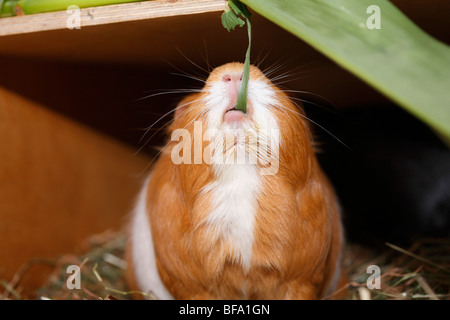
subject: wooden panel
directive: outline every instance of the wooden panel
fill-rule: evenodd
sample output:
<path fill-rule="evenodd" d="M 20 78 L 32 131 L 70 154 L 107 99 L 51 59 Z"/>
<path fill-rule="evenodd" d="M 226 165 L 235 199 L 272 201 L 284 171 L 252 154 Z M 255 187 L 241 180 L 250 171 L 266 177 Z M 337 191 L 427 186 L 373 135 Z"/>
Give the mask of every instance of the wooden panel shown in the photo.
<path fill-rule="evenodd" d="M 225 7 L 225 0 L 157 0 L 141 2 L 80 9 L 80 15 L 81 27 L 95 26 L 125 22 L 139 21 L 176 16 L 200 14 L 210 12 L 222 12 Z M 447 27 L 447 20 L 450 4 L 447 0 L 391 0 L 394 4 L 421 27 L 431 34 L 444 41 L 448 40 L 449 31 Z M 6 36 L 53 30 L 63 30 L 67 28 L 67 19 L 69 15 L 64 11 L 60 11 L 26 16 L 14 17 L 0 19 L 0 36 Z"/>
<path fill-rule="evenodd" d="M 209 68 L 231 61 L 243 61 L 247 45 L 247 36 L 244 28 L 228 33 L 220 24 L 220 12 L 198 14 L 88 27 L 77 30 L 64 30 L 29 33 L 8 37 L 0 37 L 0 63 L 3 67 L 0 84 L 66 114 L 117 136 L 129 135 L 131 128 L 148 126 L 173 107 L 180 95 L 167 94 L 136 102 L 137 98 L 170 89 L 201 87 L 202 83 L 172 74 L 184 72 L 205 78 Z M 263 70 L 274 66 L 281 67 L 273 76 L 286 72 L 289 76 L 283 79 L 283 85 L 288 88 L 311 92 L 325 97 L 339 107 L 352 106 L 369 102 L 374 103 L 386 101 L 381 95 L 344 70 L 334 64 L 306 44 L 277 26 L 255 14 L 253 38 L 252 63 L 259 63 Z M 139 136 L 123 139 L 130 143 L 137 143 Z M 142 111 L 146 105 L 147 114 L 136 114 L 136 105 Z M 314 100 L 316 95 L 307 95 L 305 99 Z M 153 117 L 146 117 L 149 112 L 160 114 Z M 64 99 L 64 105 L 57 102 Z M 132 124 L 131 118 L 137 120 Z"/>
<path fill-rule="evenodd" d="M 199 87 L 202 83 L 180 82 L 178 76 L 173 76 L 169 72 L 178 72 L 177 67 L 193 75 L 199 73 L 206 77 L 206 72 L 194 66 L 189 59 L 205 69 L 231 61 L 243 61 L 247 43 L 247 37 L 245 27 L 229 33 L 221 27 L 220 18 L 223 0 L 187 0 L 181 1 L 159 1 L 119 5 L 124 14 L 118 18 L 116 6 L 95 8 L 95 25 L 82 25 L 81 30 L 68 30 L 62 22 L 53 28 L 50 17 L 67 17 L 65 12 L 0 19 L 0 30 L 10 29 L 8 36 L 0 36 L 0 61 L 2 68 L 0 84 L 39 101 L 49 99 L 60 92 L 85 92 L 87 87 L 98 88 L 102 94 L 83 96 L 83 100 L 104 98 L 110 107 L 119 106 L 133 110 L 134 103 L 133 99 L 144 95 L 143 91 L 179 88 Z M 384 97 L 297 38 L 255 13 L 253 20 L 252 62 L 257 63 L 267 57 L 261 64 L 262 69 L 274 64 L 283 65 L 278 74 L 288 72 L 290 82 L 283 83 L 285 87 L 314 93 L 301 97 L 314 101 L 318 94 L 326 99 L 318 99 L 320 104 L 329 99 L 337 108 L 352 107 L 367 104 L 373 105 L 390 103 Z M 394 0 L 395 4 L 429 33 L 441 40 L 450 43 L 449 28 L 443 27 L 447 20 L 446 14 L 450 9 L 450 2 L 445 0 L 428 1 L 418 0 Z M 153 99 L 137 102 L 141 104 L 147 103 L 149 110 L 165 113 L 173 106 L 173 95 L 167 95 L 168 99 L 159 100 Z M 35 25 L 35 32 L 21 32 L 18 26 L 23 23 L 34 25 L 39 23 L 46 26 Z M 107 79 L 111 79 L 111 72 L 116 72 L 115 83 L 101 79 L 101 75 L 106 69 Z M 130 100 L 114 99 L 119 92 L 127 93 Z M 86 109 L 96 111 L 97 105 L 87 102 Z M 198 7 L 193 11 L 183 12 L 185 6 Z M 75 114 L 79 108 L 72 106 L 69 115 Z M 24 81 L 34 83 L 33 87 L 21 85 Z M 110 97 L 104 95 L 108 85 L 111 90 Z M 90 125 L 94 122 L 92 117 L 84 118 Z M 114 12 L 109 21 L 108 10 Z M 70 109 L 64 105 L 55 109 Z M 104 116 L 100 111 L 95 117 Z M 72 105 L 78 96 L 70 100 Z M 56 73 L 61 81 L 54 79 Z M 37 95 L 32 95 L 29 91 L 35 91 Z M 87 16 L 88 8 L 82 14 Z M 43 72 L 46 67 L 50 72 Z"/>
<path fill-rule="evenodd" d="M 60 254 L 76 252 L 86 236 L 112 228 L 119 228 L 123 227 L 143 177 L 142 173 L 151 160 L 140 155 L 134 156 L 134 151 L 30 101 L 24 99 L 0 87 L 0 270 L 0 278 L 10 278 L 22 264 L 32 258 L 41 257 L 55 257 Z M 42 276 L 36 273 L 26 279 L 25 287 L 34 286 L 41 280 Z"/>
<path fill-rule="evenodd" d="M 85 27 L 116 23 L 151 19 L 163 17 L 178 16 L 197 14 L 208 12 L 223 11 L 225 7 L 225 0 L 160 0 L 158 1 L 151 1 L 123 4 L 86 8 L 80 10 L 80 23 L 81 27 Z M 63 11 L 12 17 L 0 19 L 0 36 L 11 35 L 52 30 L 59 30 L 67 28 L 67 20 L 70 15 Z"/>
<path fill-rule="evenodd" d="M 180 1 L 152 1 L 82 9 L 81 29 L 68 30 L 66 26 L 67 12 L 57 12 L 0 19 L 0 48 L 0 54 L 31 57 L 43 57 L 50 59 L 133 64 L 158 64 L 164 59 L 173 62 L 172 58 L 179 56 L 176 48 L 188 50 L 187 54 L 194 52 L 198 55 L 203 52 L 204 42 L 210 51 L 210 57 L 234 57 L 227 54 L 246 46 L 246 38 L 245 28 L 229 33 L 221 27 L 220 16 L 226 1 L 220 0 L 182 0 Z M 450 9 L 450 2 L 446 0 L 425 1 L 421 0 L 395 0 L 394 3 L 421 27 L 440 40 L 449 43 L 450 31 L 446 28 Z M 287 36 L 287 31 L 280 31 L 276 25 L 254 14 L 253 31 L 255 37 L 253 54 L 260 52 L 261 42 L 265 42 L 266 50 L 262 50 L 263 55 L 267 53 L 267 48 L 276 47 L 273 54 L 280 54 L 279 58 L 283 57 L 283 53 L 294 51 L 299 52 L 310 51 L 309 47 L 296 38 Z"/>

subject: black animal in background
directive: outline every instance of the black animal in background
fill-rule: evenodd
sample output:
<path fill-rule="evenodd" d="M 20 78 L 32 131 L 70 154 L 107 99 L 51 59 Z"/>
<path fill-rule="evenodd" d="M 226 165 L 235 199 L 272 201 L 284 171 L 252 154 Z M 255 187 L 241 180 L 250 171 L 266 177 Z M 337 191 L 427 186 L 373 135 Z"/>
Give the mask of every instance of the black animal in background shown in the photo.
<path fill-rule="evenodd" d="M 369 245 L 376 245 L 390 242 L 407 245 L 419 237 L 435 237 L 450 236 L 450 150 L 426 125 L 396 106 L 351 109 L 342 111 L 337 115 L 310 105 L 307 110 L 308 115 L 345 144 L 348 148 L 320 128 L 316 128 L 315 134 L 319 135 L 320 152 L 319 157 L 322 166 L 334 185 L 342 205 L 344 222 L 349 240 Z"/>

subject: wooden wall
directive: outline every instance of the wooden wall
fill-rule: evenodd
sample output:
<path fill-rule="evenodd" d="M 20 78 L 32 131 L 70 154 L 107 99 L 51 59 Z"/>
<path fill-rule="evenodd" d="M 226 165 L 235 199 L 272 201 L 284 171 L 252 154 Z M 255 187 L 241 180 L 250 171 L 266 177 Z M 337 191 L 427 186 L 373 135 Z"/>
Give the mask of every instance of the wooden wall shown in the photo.
<path fill-rule="evenodd" d="M 63 254 L 79 252 L 81 244 L 87 236 L 102 232 L 110 228 L 118 230 L 126 226 L 126 218 L 132 207 L 135 196 L 144 177 L 145 168 L 152 160 L 142 155 L 134 155 L 134 150 L 118 143 L 103 135 L 79 124 L 44 107 L 0 87 L 0 278 L 10 279 L 19 268 L 33 258 L 54 258 Z M 37 269 L 33 272 L 29 272 L 22 286 L 34 287 L 43 279 L 42 269 Z"/>

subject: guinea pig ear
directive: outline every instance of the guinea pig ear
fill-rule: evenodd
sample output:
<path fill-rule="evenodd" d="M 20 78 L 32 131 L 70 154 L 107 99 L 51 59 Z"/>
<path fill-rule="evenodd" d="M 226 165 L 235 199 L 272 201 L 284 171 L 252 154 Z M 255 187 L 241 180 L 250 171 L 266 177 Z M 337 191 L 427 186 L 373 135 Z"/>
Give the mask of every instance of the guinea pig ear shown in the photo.
<path fill-rule="evenodd" d="M 186 111 L 187 109 L 191 107 L 193 103 L 197 102 L 199 94 L 197 93 L 193 93 L 195 94 L 191 94 L 183 98 L 178 104 L 175 110 L 175 115 L 174 113 L 175 119 L 177 119 L 183 115 Z"/>

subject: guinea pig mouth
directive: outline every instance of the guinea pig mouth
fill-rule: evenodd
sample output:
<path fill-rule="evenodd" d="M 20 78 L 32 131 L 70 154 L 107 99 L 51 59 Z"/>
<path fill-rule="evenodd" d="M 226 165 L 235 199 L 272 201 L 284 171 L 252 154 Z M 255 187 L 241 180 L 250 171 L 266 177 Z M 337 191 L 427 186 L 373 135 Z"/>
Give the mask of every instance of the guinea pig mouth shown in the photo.
<path fill-rule="evenodd" d="M 237 109 L 237 106 L 235 106 L 230 108 L 224 113 L 227 113 L 231 111 L 239 111 L 243 113 L 245 113 L 241 110 Z"/>
<path fill-rule="evenodd" d="M 247 114 L 242 111 L 237 109 L 236 106 L 232 106 L 226 110 L 223 117 L 223 121 L 226 123 L 230 124 L 235 123 L 235 124 L 243 122 L 247 120 L 248 120 L 248 114 Z"/>

